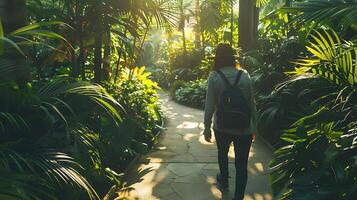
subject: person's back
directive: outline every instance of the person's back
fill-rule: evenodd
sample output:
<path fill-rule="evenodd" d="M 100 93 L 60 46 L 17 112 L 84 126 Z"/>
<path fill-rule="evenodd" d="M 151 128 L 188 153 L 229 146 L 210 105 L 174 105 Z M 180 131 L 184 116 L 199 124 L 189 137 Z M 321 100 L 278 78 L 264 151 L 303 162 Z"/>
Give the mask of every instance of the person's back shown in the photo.
<path fill-rule="evenodd" d="M 204 134 L 206 141 L 211 141 L 211 131 L 212 117 L 214 114 L 213 128 L 216 140 L 218 151 L 218 161 L 220 169 L 220 172 L 217 176 L 217 184 L 223 189 L 228 188 L 228 153 L 230 144 L 233 142 L 235 151 L 236 177 L 236 184 L 235 199 L 243 200 L 247 180 L 247 165 L 249 152 L 252 140 L 252 135 L 256 130 L 256 111 L 251 80 L 249 75 L 246 71 L 241 69 L 237 69 L 235 64 L 234 51 L 228 44 L 219 44 L 216 50 L 215 65 L 213 70 L 210 74 L 208 80 L 208 85 L 205 108 L 205 116 L 204 121 L 205 127 Z M 251 119 L 249 127 L 244 129 L 234 128 L 218 127 L 217 120 L 220 116 L 217 116 L 217 111 L 220 99 L 227 86 L 227 84 L 224 79 L 225 77 L 232 86 L 236 82 L 239 71 L 240 70 L 242 74 L 237 85 L 236 85 L 242 93 L 249 107 Z M 241 121 L 236 121 L 237 124 L 242 123 Z"/>
<path fill-rule="evenodd" d="M 225 89 L 226 85 L 224 81 L 216 71 L 212 71 L 209 76 L 208 81 L 209 86 L 208 88 L 207 95 L 213 95 L 206 98 L 205 113 L 205 124 L 211 124 L 210 118 L 216 110 L 219 102 L 220 97 Z M 236 80 L 239 70 L 241 70 L 242 74 L 239 81 L 237 85 L 242 92 L 247 102 L 250 107 L 252 114 L 253 115 L 255 114 L 255 106 L 252 87 L 251 83 L 251 79 L 247 71 L 242 69 L 238 69 L 234 67 L 230 66 L 226 66 L 219 69 L 229 81 L 232 86 Z M 252 120 L 251 125 L 248 129 L 244 130 L 236 129 L 217 129 L 217 118 L 215 114 L 214 116 L 213 129 L 223 131 L 233 135 L 244 135 L 251 134 L 256 131 L 255 120 L 255 116 L 252 115 Z"/>

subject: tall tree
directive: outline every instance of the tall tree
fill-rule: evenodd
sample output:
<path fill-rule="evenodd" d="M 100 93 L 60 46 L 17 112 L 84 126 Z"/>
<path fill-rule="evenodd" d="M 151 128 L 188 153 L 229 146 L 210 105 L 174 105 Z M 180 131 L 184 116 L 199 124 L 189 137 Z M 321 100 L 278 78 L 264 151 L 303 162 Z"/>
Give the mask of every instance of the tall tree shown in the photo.
<path fill-rule="evenodd" d="M 104 24 L 105 28 L 104 45 L 103 63 L 103 70 L 102 77 L 105 81 L 106 80 L 109 78 L 110 70 L 110 63 L 111 45 L 111 38 L 110 27 L 108 24 Z"/>
<path fill-rule="evenodd" d="M 234 39 L 234 23 L 235 25 L 234 20 L 234 5 L 235 1 L 234 0 L 230 0 L 230 27 L 231 31 L 230 44 L 233 45 Z"/>
<path fill-rule="evenodd" d="M 101 81 L 102 69 L 102 65 L 103 61 L 102 54 L 103 34 L 104 33 L 103 28 L 103 23 L 102 25 L 103 17 L 102 6 L 102 2 L 98 1 L 100 2 L 94 4 L 96 9 L 97 15 L 95 19 L 95 23 L 94 50 L 94 82 L 98 83 Z"/>
<path fill-rule="evenodd" d="M 196 20 L 195 31 L 195 47 L 198 49 L 202 48 L 201 47 L 201 37 L 200 20 L 200 0 L 196 0 L 195 3 L 195 16 Z"/>
<path fill-rule="evenodd" d="M 256 5 L 256 0 L 240 0 L 239 3 L 239 46 L 242 50 L 242 53 L 245 53 L 253 49 L 257 42 L 258 34 L 259 9 Z"/>
<path fill-rule="evenodd" d="M 207 43 L 214 46 L 218 41 L 218 29 L 224 24 L 225 18 L 222 13 L 222 5 L 227 2 L 223 2 L 216 0 L 205 0 L 201 2 L 201 10 L 204 11 L 200 13 L 200 26 L 202 34 L 202 40 L 203 46 Z"/>
<path fill-rule="evenodd" d="M 180 25 L 179 29 L 181 30 L 182 34 L 183 53 L 183 54 L 185 58 L 187 54 L 186 37 L 185 29 L 186 23 L 185 23 L 186 21 L 186 16 L 184 10 L 185 12 L 184 1 L 185 0 L 179 0 L 179 7 L 180 21 Z"/>

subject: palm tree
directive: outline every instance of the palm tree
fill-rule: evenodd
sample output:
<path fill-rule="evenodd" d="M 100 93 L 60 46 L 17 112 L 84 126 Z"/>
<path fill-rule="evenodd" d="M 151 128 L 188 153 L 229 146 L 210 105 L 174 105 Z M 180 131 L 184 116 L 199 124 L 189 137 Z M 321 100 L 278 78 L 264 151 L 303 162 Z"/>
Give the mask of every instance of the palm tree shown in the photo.
<path fill-rule="evenodd" d="M 207 41 L 210 39 L 212 44 L 219 42 L 218 39 L 218 35 L 217 31 L 224 23 L 224 17 L 222 12 L 221 11 L 222 6 L 222 2 L 217 0 L 206 0 L 201 3 L 201 10 L 205 12 L 200 12 L 200 25 L 202 37 L 202 41 L 204 45 L 206 43 L 206 38 L 210 38 Z"/>
<path fill-rule="evenodd" d="M 184 58 L 186 57 L 187 53 L 186 36 L 186 21 L 188 20 L 189 14 L 188 14 L 185 12 L 189 10 L 190 2 L 188 2 L 184 0 L 180 0 L 178 1 L 179 17 L 179 21 L 180 19 L 179 26 L 179 30 L 181 30 L 182 34 L 182 40 L 183 50 L 183 54 Z"/>

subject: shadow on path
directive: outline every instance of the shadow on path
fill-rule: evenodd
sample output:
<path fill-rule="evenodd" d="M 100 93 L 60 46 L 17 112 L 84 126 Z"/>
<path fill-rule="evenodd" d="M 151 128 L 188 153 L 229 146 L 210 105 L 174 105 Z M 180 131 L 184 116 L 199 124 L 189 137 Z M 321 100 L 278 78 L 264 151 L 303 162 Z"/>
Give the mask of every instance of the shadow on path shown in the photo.
<path fill-rule="evenodd" d="M 234 191 L 234 179 L 235 175 L 233 146 L 231 147 L 229 155 L 230 159 L 229 168 L 231 177 L 229 181 L 230 187 L 228 191 L 222 192 L 216 187 L 215 176 L 219 170 L 217 162 L 217 152 L 215 143 L 206 143 L 201 135 L 202 128 L 203 111 L 186 107 L 172 102 L 166 94 L 160 94 L 165 115 L 168 119 L 167 129 L 163 134 L 159 143 L 153 151 L 147 155 L 143 157 L 136 167 L 137 170 L 144 170 L 150 168 L 150 170 L 142 177 L 142 181 L 133 185 L 134 190 L 130 192 L 126 195 L 128 199 L 151 200 L 159 199 L 164 200 L 200 200 L 231 199 Z M 252 146 L 250 153 L 248 173 L 248 183 L 244 200 L 271 200 L 272 198 L 270 189 L 268 183 L 268 176 L 266 173 L 267 168 L 272 152 L 258 139 Z"/>

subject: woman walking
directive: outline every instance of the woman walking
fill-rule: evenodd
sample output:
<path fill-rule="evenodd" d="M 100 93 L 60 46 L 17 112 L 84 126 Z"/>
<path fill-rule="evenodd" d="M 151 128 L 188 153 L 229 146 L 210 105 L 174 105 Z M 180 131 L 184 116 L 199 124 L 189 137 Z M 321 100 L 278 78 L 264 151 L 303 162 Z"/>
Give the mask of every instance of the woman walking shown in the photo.
<path fill-rule="evenodd" d="M 211 142 L 212 133 L 211 132 L 212 117 L 214 114 L 213 129 L 218 150 L 218 160 L 220 172 L 217 176 L 217 185 L 222 189 L 227 189 L 229 176 L 228 167 L 228 153 L 230 145 L 233 141 L 234 146 L 236 175 L 235 196 L 233 200 L 243 200 L 247 181 L 247 170 L 248 158 L 252 140 L 252 136 L 256 131 L 256 110 L 251 80 L 247 71 L 238 68 L 236 64 L 234 51 L 229 44 L 219 44 L 216 49 L 213 70 L 210 74 L 208 80 L 208 87 L 206 99 L 204 122 L 205 128 L 203 133 L 206 141 Z"/>

